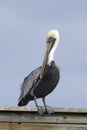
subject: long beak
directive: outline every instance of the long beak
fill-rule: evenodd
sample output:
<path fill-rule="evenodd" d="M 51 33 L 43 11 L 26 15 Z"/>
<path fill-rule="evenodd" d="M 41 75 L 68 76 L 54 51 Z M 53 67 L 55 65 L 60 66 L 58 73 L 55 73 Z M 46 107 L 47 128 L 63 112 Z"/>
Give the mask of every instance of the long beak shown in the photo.
<path fill-rule="evenodd" d="M 40 78 L 42 79 L 44 74 L 45 68 L 47 64 L 48 60 L 48 56 L 52 46 L 52 43 L 46 43 L 46 49 L 44 58 L 42 67 L 40 73 Z"/>

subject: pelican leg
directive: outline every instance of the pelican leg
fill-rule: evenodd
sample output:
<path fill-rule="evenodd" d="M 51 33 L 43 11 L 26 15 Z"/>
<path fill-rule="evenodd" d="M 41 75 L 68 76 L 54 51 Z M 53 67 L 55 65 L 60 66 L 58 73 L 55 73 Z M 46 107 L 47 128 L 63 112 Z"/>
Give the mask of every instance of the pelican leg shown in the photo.
<path fill-rule="evenodd" d="M 45 101 L 45 97 L 42 98 L 42 99 L 45 109 L 47 106 L 47 105 Z"/>
<path fill-rule="evenodd" d="M 37 102 L 37 98 L 35 97 L 34 96 L 34 101 L 36 106 L 38 110 L 38 112 L 40 115 L 44 114 L 45 110 L 45 108 L 41 106 L 39 106 Z"/>
<path fill-rule="evenodd" d="M 46 102 L 45 101 L 45 97 L 43 98 L 42 99 L 45 109 L 45 111 L 49 114 L 55 113 L 54 112 L 54 111 L 53 107 L 47 106 Z"/>

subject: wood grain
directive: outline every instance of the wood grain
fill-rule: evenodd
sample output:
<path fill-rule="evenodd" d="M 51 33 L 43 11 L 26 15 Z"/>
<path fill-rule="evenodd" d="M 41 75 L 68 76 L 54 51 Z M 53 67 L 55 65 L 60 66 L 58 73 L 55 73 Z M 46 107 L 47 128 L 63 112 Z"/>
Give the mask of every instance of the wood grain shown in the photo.
<path fill-rule="evenodd" d="M 53 114 L 47 115 L 49 114 L 40 115 L 38 114 L 37 109 L 38 108 L 22 107 L 2 107 L 1 105 L 0 110 L 0 130 L 87 130 L 87 109 L 68 108 L 56 108 L 54 109 L 55 113 Z"/>

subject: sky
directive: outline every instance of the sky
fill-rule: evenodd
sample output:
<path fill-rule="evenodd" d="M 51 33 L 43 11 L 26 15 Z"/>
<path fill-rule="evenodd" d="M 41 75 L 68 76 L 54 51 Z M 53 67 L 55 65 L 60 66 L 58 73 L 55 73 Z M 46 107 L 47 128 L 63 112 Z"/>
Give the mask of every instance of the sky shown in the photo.
<path fill-rule="evenodd" d="M 47 96 L 46 101 L 49 106 L 69 108 L 87 108 L 87 70 L 87 0 L 52 0 L 54 1 L 46 0 L 42 1 L 40 0 L 34 1 L 36 0 L 0 0 L 0 106 L 17 106 L 18 100 L 20 93 L 20 86 L 26 76 L 33 70 L 42 65 L 43 58 L 45 49 L 46 37 L 47 32 L 52 29 L 56 29 L 59 31 L 60 37 L 59 43 L 58 47 L 55 52 L 54 57 L 56 63 L 60 68 L 60 81 L 56 88 L 52 93 Z M 34 102 L 30 102 L 27 106 L 34 106 Z M 37 102 L 42 105 L 41 99 Z"/>

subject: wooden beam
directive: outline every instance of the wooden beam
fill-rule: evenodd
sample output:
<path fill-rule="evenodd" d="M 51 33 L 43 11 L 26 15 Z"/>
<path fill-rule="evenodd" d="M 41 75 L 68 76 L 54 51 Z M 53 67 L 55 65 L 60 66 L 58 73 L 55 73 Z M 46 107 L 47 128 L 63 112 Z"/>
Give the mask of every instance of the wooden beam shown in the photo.
<path fill-rule="evenodd" d="M 87 130 L 87 109 L 67 108 L 56 108 L 54 109 L 55 113 L 53 114 L 49 114 L 39 115 L 37 111 L 37 108 L 23 107 L 0 107 L 0 130 L 3 128 L 3 129 L 8 128 L 12 128 L 10 127 L 15 128 L 13 127 L 17 128 L 17 130 L 22 127 L 23 128 L 27 127 L 25 130 L 27 130 L 27 128 L 28 127 L 36 130 L 38 129 L 38 130 L 42 129 L 42 130 L 44 129 L 51 130 L 52 127 L 55 130 L 57 130 L 58 127 L 58 130 L 64 130 L 62 129 L 67 130 L 67 129 L 72 130 Z M 35 129 L 36 127 L 37 129 Z"/>

